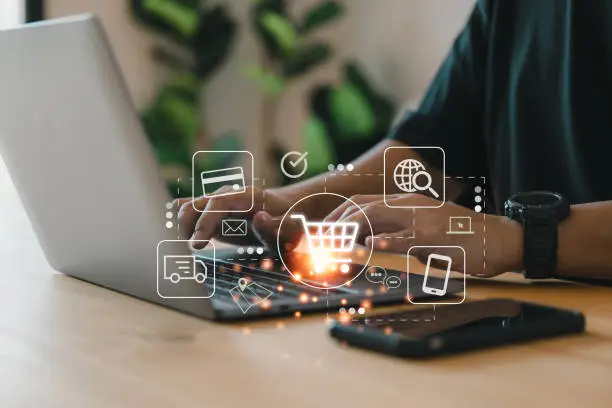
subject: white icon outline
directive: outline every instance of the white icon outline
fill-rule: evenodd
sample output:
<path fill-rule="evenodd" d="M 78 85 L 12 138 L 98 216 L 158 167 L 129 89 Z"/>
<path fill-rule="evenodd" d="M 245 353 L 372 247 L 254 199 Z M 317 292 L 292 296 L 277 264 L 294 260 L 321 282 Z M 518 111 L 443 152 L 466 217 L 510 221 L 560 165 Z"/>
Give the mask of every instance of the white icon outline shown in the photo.
<path fill-rule="evenodd" d="M 355 245 L 357 236 L 359 229 L 359 224 L 355 222 L 329 222 L 307 221 L 305 216 L 301 214 L 292 214 L 291 219 L 301 220 L 307 240 L 310 252 L 324 255 L 341 253 L 342 254 L 351 253 Z M 333 257 L 328 259 L 328 263 L 337 263 L 341 264 L 341 272 L 348 273 L 352 259 L 350 258 L 335 258 Z M 323 269 L 326 265 L 315 265 L 315 271 L 318 272 Z M 315 234 L 310 228 L 317 229 Z M 340 232 L 336 233 L 339 228 Z"/>
<path fill-rule="evenodd" d="M 242 219 L 223 219 L 221 225 L 221 235 L 225 237 L 243 237 L 248 235 L 248 225 L 246 220 Z"/>
<path fill-rule="evenodd" d="M 389 290 L 398 288 L 401 286 L 402 282 L 400 277 L 395 275 L 388 275 L 384 280 L 384 284 Z M 391 284 L 388 282 L 392 279 L 394 280 L 397 279 L 398 283 L 396 284 Z"/>
<path fill-rule="evenodd" d="M 239 307 L 243 314 L 245 314 L 252 308 L 260 305 L 267 300 L 273 295 L 273 292 L 253 281 L 249 281 L 248 279 L 244 278 L 240 278 L 237 285 L 228 290 L 231 297 L 235 304 Z M 252 294 L 258 299 L 254 302 L 244 298 L 247 296 L 242 296 L 246 290 L 251 290 Z M 267 292 L 265 296 L 262 297 L 250 289 L 254 286 L 259 288 L 257 289 Z M 238 300 L 244 300 L 249 306 L 242 305 L 244 304 Z"/>
<path fill-rule="evenodd" d="M 472 229 L 472 216 L 449 216 L 449 229 L 447 232 L 448 235 L 471 235 L 475 233 Z M 468 230 L 457 230 L 461 227 L 461 223 L 457 222 L 458 228 L 453 228 L 453 221 L 465 221 L 468 226 Z"/>
<path fill-rule="evenodd" d="M 200 173 L 200 178 L 203 188 L 202 187 L 204 197 L 211 198 L 234 195 L 244 193 L 246 190 L 246 185 L 243 168 L 239 166 L 235 166 L 233 167 L 225 168 L 205 171 Z M 223 181 L 229 181 L 232 180 L 239 181 L 232 185 L 232 190 L 224 193 L 217 193 L 213 192 L 209 193 L 206 192 L 206 184 L 211 184 Z M 234 174 L 219 176 L 215 176 L 214 173 L 229 173 L 233 173 Z"/>
<path fill-rule="evenodd" d="M 163 278 L 170 281 L 174 284 L 178 284 L 183 280 L 194 280 L 198 283 L 205 283 L 207 276 L 207 267 L 203 261 L 198 259 L 195 255 L 164 255 L 164 271 Z M 187 271 L 187 275 L 183 274 L 182 276 L 178 271 L 168 272 L 168 265 L 173 259 L 175 264 L 182 264 L 176 268 Z M 200 264 L 205 273 L 198 273 L 197 271 L 196 264 Z M 187 263 L 191 265 L 185 266 Z"/>
<path fill-rule="evenodd" d="M 254 185 L 254 155 L 249 151 L 242 150 L 236 151 L 222 150 L 224 151 L 213 151 L 201 150 L 194 153 L 192 157 L 192 206 L 196 211 L 201 213 L 206 212 L 214 213 L 217 212 L 227 212 L 229 209 L 213 210 L 205 210 L 197 208 L 195 204 L 196 197 L 195 196 L 195 182 L 202 183 L 201 176 L 196 177 L 195 170 L 195 162 L 198 154 L 215 153 L 215 154 L 224 153 L 230 153 L 249 154 L 251 161 L 251 171 L 250 186 Z M 239 209 L 232 209 L 232 212 L 239 213 L 246 213 L 250 211 L 254 208 L 254 190 L 251 188 L 251 203 L 250 208 L 241 210 Z M 209 198 L 220 197 L 226 195 L 233 195 L 239 193 L 231 192 L 227 194 L 215 195 Z M 244 166 L 234 166 L 230 168 L 238 167 L 242 170 L 244 176 Z M 245 177 L 244 182 L 245 191 L 248 188 Z"/>
<path fill-rule="evenodd" d="M 449 256 L 433 253 L 428 256 L 423 282 L 422 287 L 422 291 L 427 294 L 431 295 L 440 296 L 445 296 L 446 294 L 453 260 Z M 443 288 L 441 289 L 434 288 L 427 285 L 429 278 L 429 273 L 431 268 L 431 264 L 432 260 L 442 261 L 446 262 L 446 269 Z"/>
<path fill-rule="evenodd" d="M 446 156 L 445 151 L 443 148 L 436 146 L 424 146 L 412 147 L 392 146 L 384 149 L 383 162 L 383 199 L 386 206 L 390 208 L 440 208 L 445 205 L 446 199 Z M 410 206 L 390 204 L 387 199 L 387 153 L 391 150 L 396 150 L 399 149 L 405 149 L 418 153 L 419 150 L 428 149 L 434 149 L 439 150 L 442 154 L 442 188 L 440 204 L 436 206 Z M 430 179 L 431 179 L 431 175 L 427 172 L 425 172 Z M 397 165 L 393 166 L 394 173 Z M 397 186 L 395 181 L 392 182 Z M 431 188 L 431 182 L 429 187 Z M 413 177 L 413 179 L 417 177 Z"/>
<path fill-rule="evenodd" d="M 367 281 L 374 284 L 384 284 L 387 277 L 387 272 L 385 268 L 378 266 L 368 266 L 368 267 L 365 272 L 365 276 Z M 375 281 L 371 279 L 368 273 L 370 270 L 377 271 L 382 271 L 383 275 L 380 281 Z"/>
<path fill-rule="evenodd" d="M 159 297 L 165 299 L 208 299 L 213 297 L 216 291 L 216 249 L 214 242 L 206 240 L 198 241 L 206 244 L 213 251 L 212 262 L 213 264 L 211 269 L 209 264 L 207 267 L 207 276 L 205 281 L 208 285 L 208 289 L 212 289 L 208 295 L 204 296 L 167 296 L 163 295 L 160 289 L 160 280 L 164 280 L 162 273 L 160 277 L 160 247 L 165 243 L 184 243 L 191 251 L 196 251 L 193 247 L 193 240 L 163 240 L 158 243 L 156 251 L 157 276 L 156 277 L 156 290 Z"/>
<path fill-rule="evenodd" d="M 291 179 L 296 179 L 302 177 L 307 172 L 308 164 L 307 157 L 309 154 L 309 152 L 302 153 L 297 151 L 290 151 L 283 156 L 280 163 L 280 169 L 283 174 L 287 177 Z M 303 169 L 299 173 L 293 174 L 288 172 L 285 168 L 285 163 L 290 156 L 299 156 L 297 161 L 289 161 L 289 164 L 293 167 L 295 167 L 302 162 L 304 162 Z"/>
<path fill-rule="evenodd" d="M 303 201 L 313 197 L 324 195 L 337 197 L 349 202 L 361 212 L 369 227 L 371 240 L 373 243 L 374 239 L 373 228 L 367 215 L 359 205 L 349 198 L 339 194 L 326 192 L 317 193 L 311 194 L 300 199 L 294 203 L 292 205 L 284 214 L 279 225 L 277 236 L 277 249 L 279 256 L 279 258 L 285 269 L 291 276 L 293 278 L 306 286 L 316 289 L 327 290 L 336 289 L 353 282 L 356 279 L 367 269 L 373 253 L 373 248 L 369 248 L 368 258 L 363 263 L 363 267 L 359 272 L 355 274 L 353 278 L 341 284 L 333 286 L 313 285 L 303 280 L 296 278 L 292 271 L 283 258 L 280 241 L 280 233 L 288 214 Z"/>
<path fill-rule="evenodd" d="M 460 246 L 411 246 L 407 252 L 407 285 L 406 296 L 410 303 L 416 305 L 454 305 L 463 303 L 467 297 L 466 276 L 466 253 L 464 248 Z M 444 301 L 438 302 L 426 302 L 413 299 L 410 295 L 410 278 L 411 274 L 410 270 L 411 258 L 411 251 L 416 249 L 461 249 L 463 256 L 463 273 L 462 271 L 463 279 L 463 295 L 459 301 L 452 302 L 445 298 Z M 412 271 L 413 276 L 414 275 L 424 276 L 422 275 Z"/>

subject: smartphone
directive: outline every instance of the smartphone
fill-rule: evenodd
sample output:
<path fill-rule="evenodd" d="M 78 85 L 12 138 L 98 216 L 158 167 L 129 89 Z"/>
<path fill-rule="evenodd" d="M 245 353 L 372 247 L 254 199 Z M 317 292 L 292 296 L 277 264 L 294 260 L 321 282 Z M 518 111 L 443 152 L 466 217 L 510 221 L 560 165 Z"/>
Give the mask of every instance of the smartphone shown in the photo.
<path fill-rule="evenodd" d="M 452 263 L 452 259 L 448 256 L 436 254 L 431 254 L 428 256 L 422 288 L 423 292 L 427 294 L 439 296 L 443 296 L 446 294 Z M 429 273 L 432 262 L 436 263 L 436 266 L 446 271 L 445 276 L 443 280 L 437 279 L 435 280 L 429 279 Z M 443 287 L 435 286 L 435 284 L 439 285 L 443 281 Z"/>
<path fill-rule="evenodd" d="M 583 332 L 585 328 L 585 318 L 580 312 L 508 299 L 492 299 L 452 305 L 439 306 L 434 309 L 430 307 L 382 315 L 367 316 L 347 321 L 337 321 L 332 324 L 330 334 L 335 338 L 347 344 L 396 356 L 414 358 L 425 358 L 533 340 Z"/>

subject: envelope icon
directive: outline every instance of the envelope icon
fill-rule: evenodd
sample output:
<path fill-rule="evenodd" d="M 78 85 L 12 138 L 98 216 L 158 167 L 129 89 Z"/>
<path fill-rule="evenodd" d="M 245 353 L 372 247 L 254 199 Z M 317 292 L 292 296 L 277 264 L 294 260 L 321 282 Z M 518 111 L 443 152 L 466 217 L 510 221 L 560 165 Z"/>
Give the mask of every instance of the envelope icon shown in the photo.
<path fill-rule="evenodd" d="M 226 237 L 239 236 L 247 236 L 247 221 L 238 219 L 226 219 L 222 221 L 221 235 Z"/>

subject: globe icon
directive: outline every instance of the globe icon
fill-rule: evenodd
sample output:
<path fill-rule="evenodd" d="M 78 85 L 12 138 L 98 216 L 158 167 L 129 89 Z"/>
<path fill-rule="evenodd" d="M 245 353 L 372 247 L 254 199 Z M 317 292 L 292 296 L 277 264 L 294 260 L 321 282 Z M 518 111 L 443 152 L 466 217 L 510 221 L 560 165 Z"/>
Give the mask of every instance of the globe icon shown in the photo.
<path fill-rule="evenodd" d="M 395 167 L 394 172 L 394 181 L 397 187 L 401 190 L 408 193 L 412 193 L 417 192 L 418 185 L 416 189 L 413 183 L 415 176 L 418 172 L 426 170 L 425 166 L 417 160 L 413 159 L 406 159 L 401 162 Z"/>

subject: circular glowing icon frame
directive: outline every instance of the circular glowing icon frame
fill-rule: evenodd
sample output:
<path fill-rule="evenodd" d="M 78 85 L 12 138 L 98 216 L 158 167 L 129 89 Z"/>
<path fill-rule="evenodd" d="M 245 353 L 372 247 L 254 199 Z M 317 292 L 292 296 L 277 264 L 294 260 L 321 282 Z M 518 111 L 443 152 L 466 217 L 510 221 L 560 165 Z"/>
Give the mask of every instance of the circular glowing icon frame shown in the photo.
<path fill-rule="evenodd" d="M 363 215 L 369 226 L 372 246 L 374 242 L 374 235 L 372 226 L 368 217 L 361 207 L 351 199 L 342 195 L 334 193 L 322 192 L 308 195 L 295 202 L 284 214 L 279 225 L 277 236 L 277 249 L 279 256 L 279 258 L 286 269 L 294 280 L 314 289 L 327 290 L 340 288 L 352 282 L 360 276 L 369 266 L 373 251 L 373 246 L 369 250 L 369 255 L 360 272 L 355 275 L 352 279 L 348 280 L 341 284 L 334 286 L 322 286 L 312 285 L 306 282 L 301 278 L 298 280 L 284 260 L 281 249 L 280 240 L 280 231 L 281 231 L 286 218 L 297 205 L 306 200 L 314 197 L 324 195 L 337 197 L 349 202 L 357 208 Z"/>

